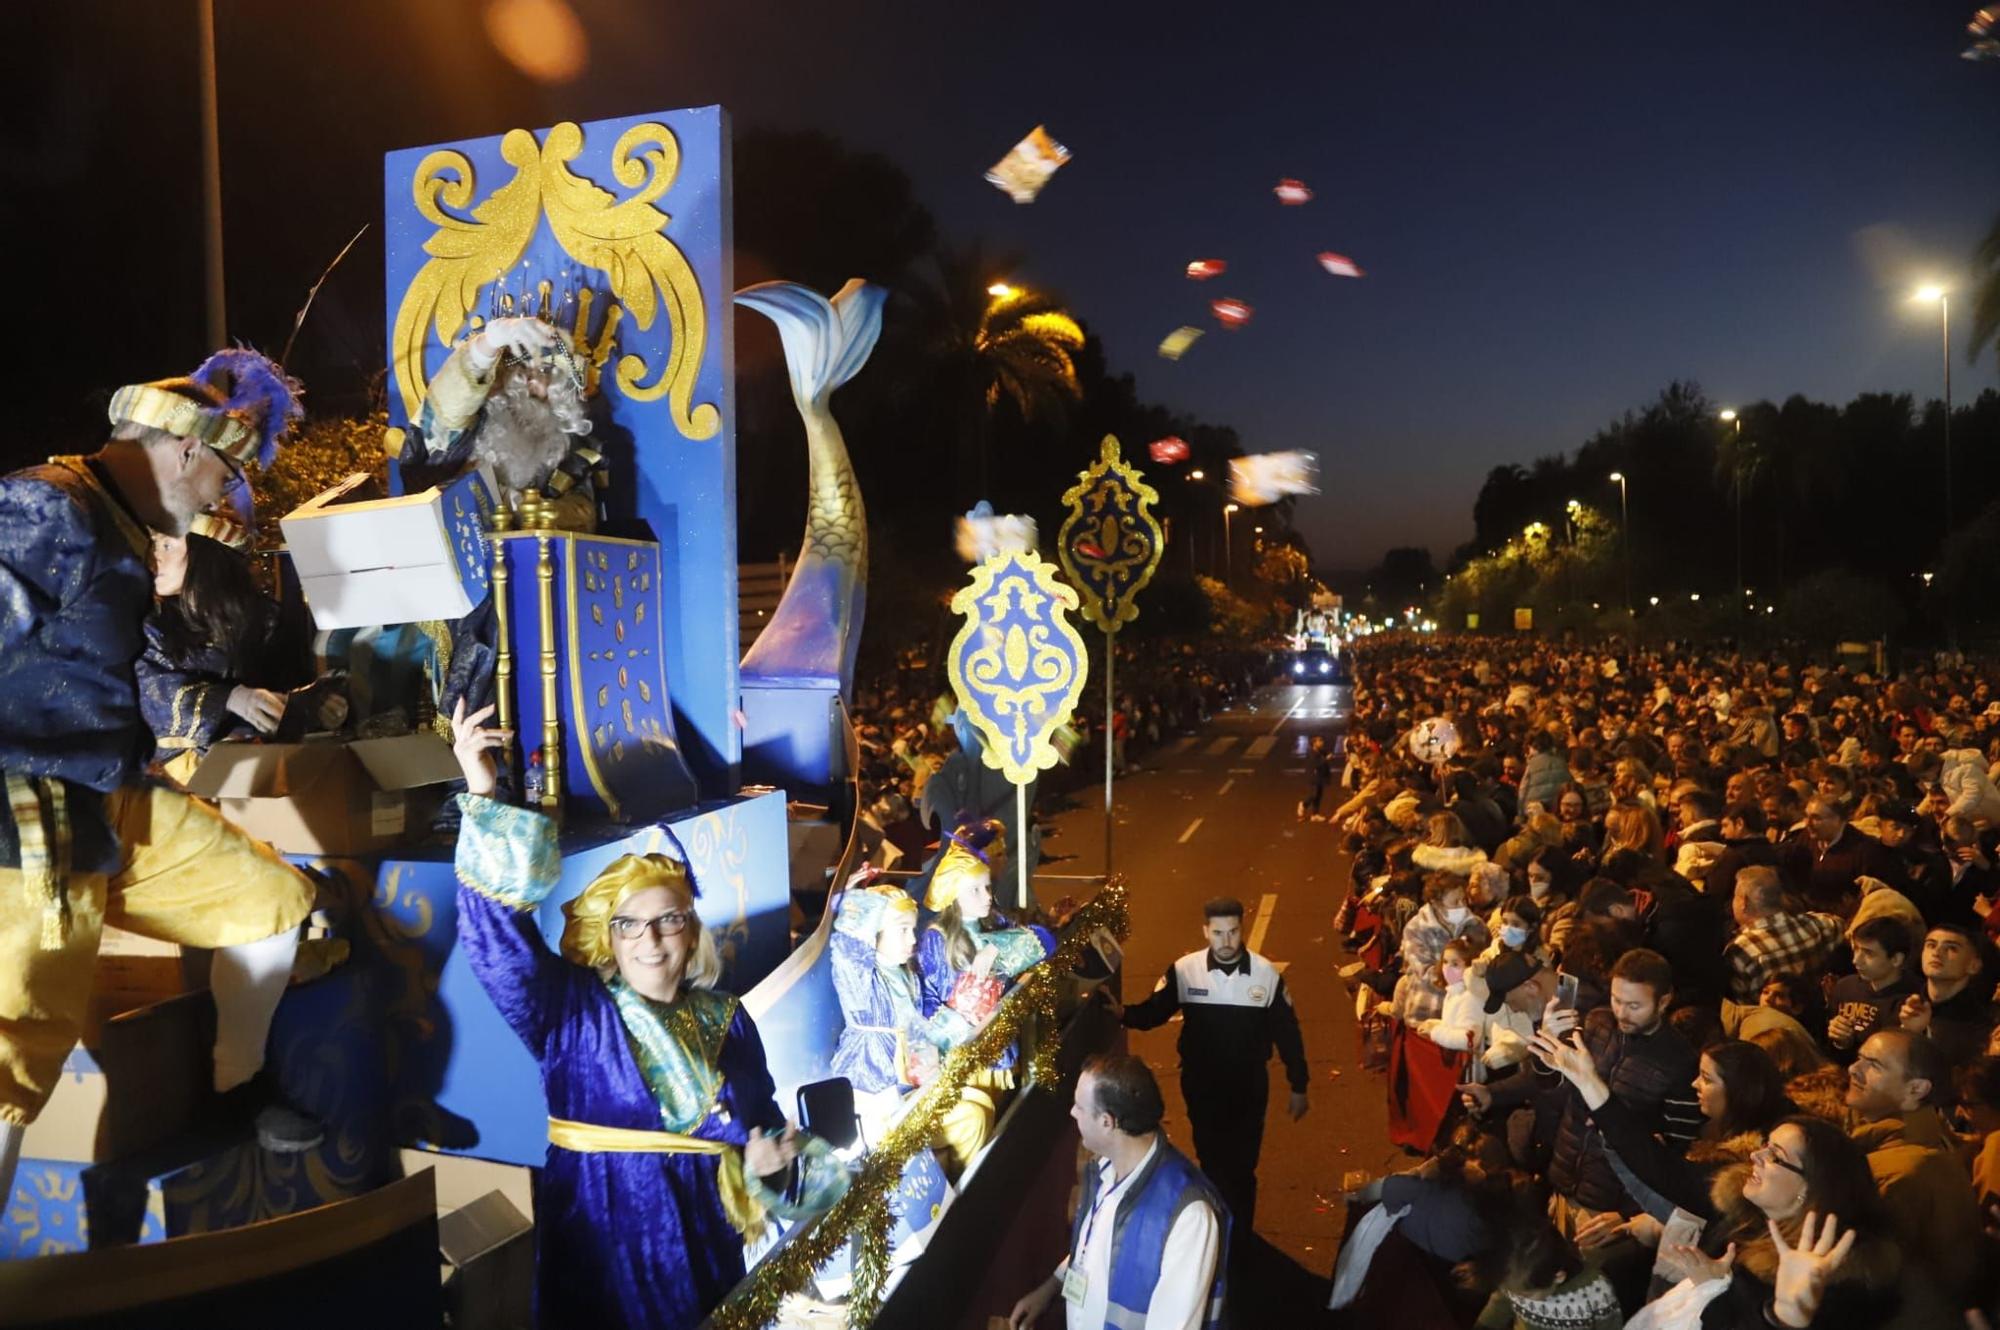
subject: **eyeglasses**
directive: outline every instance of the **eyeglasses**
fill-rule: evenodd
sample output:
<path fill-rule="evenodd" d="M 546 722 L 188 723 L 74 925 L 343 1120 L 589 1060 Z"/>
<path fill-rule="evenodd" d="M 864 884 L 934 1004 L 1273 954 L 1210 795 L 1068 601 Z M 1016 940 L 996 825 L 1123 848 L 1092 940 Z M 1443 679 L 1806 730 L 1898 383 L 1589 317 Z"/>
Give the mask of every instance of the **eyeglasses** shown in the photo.
<path fill-rule="evenodd" d="M 1752 1151 L 1750 1156 L 1753 1161 L 1764 1160 L 1772 1163 L 1803 1178 L 1805 1174 L 1803 1167 L 1788 1160 L 1778 1154 L 1775 1145 L 1767 1143 Z"/>
<path fill-rule="evenodd" d="M 661 938 L 678 935 L 691 923 L 698 921 L 697 913 L 692 910 L 667 911 L 648 920 L 625 916 L 613 916 L 609 921 L 610 930 L 621 939 L 632 940 L 650 932 Z"/>

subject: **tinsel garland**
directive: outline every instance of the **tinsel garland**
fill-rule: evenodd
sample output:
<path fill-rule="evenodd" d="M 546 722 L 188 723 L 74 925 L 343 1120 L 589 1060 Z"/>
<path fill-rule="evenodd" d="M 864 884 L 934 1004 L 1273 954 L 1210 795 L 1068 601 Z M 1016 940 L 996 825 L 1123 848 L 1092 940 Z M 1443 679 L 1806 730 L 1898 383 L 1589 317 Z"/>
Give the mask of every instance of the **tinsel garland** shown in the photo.
<path fill-rule="evenodd" d="M 909 1160 L 932 1142 L 971 1076 L 996 1061 L 1031 1019 L 1040 1021 L 1044 1036 L 1031 1061 L 1032 1085 L 1054 1085 L 1060 1038 L 1054 1020 L 1064 977 L 1074 970 L 1098 927 L 1123 940 L 1130 930 L 1124 879 L 1115 876 L 1067 921 L 1064 937 L 1051 957 L 1023 973 L 988 1022 L 971 1039 L 954 1050 L 887 1137 L 868 1154 L 846 1193 L 808 1230 L 765 1259 L 710 1318 L 717 1330 L 762 1330 L 776 1319 L 783 1299 L 805 1288 L 814 1273 L 858 1232 L 860 1238 L 847 1310 L 849 1330 L 867 1327 L 878 1312 L 889 1270 L 892 1215 L 889 1203 Z"/>

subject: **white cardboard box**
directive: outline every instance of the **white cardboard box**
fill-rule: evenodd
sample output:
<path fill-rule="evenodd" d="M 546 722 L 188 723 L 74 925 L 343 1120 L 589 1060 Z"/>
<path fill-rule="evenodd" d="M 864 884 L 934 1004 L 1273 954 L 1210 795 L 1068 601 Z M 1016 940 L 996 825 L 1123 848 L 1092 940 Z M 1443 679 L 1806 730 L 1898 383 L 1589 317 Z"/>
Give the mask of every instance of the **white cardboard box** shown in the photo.
<path fill-rule="evenodd" d="M 450 747 L 433 733 L 425 733 L 343 742 L 320 740 L 296 744 L 229 742 L 215 744 L 186 784 L 190 793 L 216 801 L 225 817 L 282 852 L 304 854 L 361 855 L 388 849 L 425 834 L 438 799 L 417 797 L 422 789 L 456 779 L 461 772 Z"/>
<path fill-rule="evenodd" d="M 485 599 L 491 581 L 485 533 L 494 505 L 491 478 L 475 470 L 442 485 L 395 498 L 368 497 L 376 492 L 372 476 L 353 474 L 282 518 L 280 524 L 305 596 L 320 630 L 461 618 Z"/>

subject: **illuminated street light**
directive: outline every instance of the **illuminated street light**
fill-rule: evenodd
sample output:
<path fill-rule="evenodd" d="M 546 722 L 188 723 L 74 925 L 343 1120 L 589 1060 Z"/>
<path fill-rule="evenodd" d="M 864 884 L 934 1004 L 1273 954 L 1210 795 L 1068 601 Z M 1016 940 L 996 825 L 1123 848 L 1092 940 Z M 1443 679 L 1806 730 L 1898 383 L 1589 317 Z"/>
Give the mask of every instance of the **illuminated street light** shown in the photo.
<path fill-rule="evenodd" d="M 1916 303 L 1935 303 L 1939 306 L 1941 326 L 1944 402 L 1943 430 L 1944 460 L 1944 494 L 1945 540 L 1949 540 L 1953 527 L 1955 511 L 1953 499 L 1953 467 L 1950 432 L 1952 403 L 1948 290 L 1941 285 L 1927 284 L 1916 291 L 1912 299 Z M 1948 640 L 1953 649 L 1957 647 L 1955 615 L 1948 595 L 1945 610 Z"/>
<path fill-rule="evenodd" d="M 1239 505 L 1233 501 L 1224 504 L 1222 511 L 1225 525 L 1225 585 L 1229 585 L 1232 579 L 1233 545 L 1230 520 L 1231 515 L 1239 509 Z"/>
<path fill-rule="evenodd" d="M 1016 288 L 1004 282 L 995 282 L 987 288 L 987 294 L 997 300 L 1007 300 L 1016 294 Z"/>
<path fill-rule="evenodd" d="M 1619 485 L 1621 501 L 1621 542 L 1624 547 L 1625 595 L 1625 606 L 1628 617 L 1633 613 L 1632 585 L 1632 544 L 1629 526 L 1629 512 L 1627 479 L 1621 471 L 1612 471 L 1608 478 Z M 1657 604 L 1657 598 L 1652 603 Z"/>
<path fill-rule="evenodd" d="M 1188 480 L 1198 482 L 1205 479 L 1205 472 L 1197 468 L 1187 473 Z"/>
<path fill-rule="evenodd" d="M 1660 602 L 1660 598 L 1657 596 L 1649 597 L 1649 604 L 1656 607 Z"/>

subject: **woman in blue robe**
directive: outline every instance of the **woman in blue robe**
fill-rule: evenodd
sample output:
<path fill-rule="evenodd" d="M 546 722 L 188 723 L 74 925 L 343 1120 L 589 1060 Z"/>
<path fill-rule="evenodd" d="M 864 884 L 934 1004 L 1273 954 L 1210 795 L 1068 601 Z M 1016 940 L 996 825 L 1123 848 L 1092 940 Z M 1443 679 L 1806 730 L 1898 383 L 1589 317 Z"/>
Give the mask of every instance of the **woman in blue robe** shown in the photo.
<path fill-rule="evenodd" d="M 540 1066 L 550 1114 L 550 1149 L 535 1186 L 538 1320 L 541 1326 L 682 1330 L 703 1321 L 744 1275 L 744 1239 L 763 1232 L 767 1213 L 795 1220 L 827 1207 L 845 1190 L 848 1175 L 822 1142 L 795 1132 L 779 1110 L 756 1026 L 734 997 L 715 988 L 721 961 L 697 914 L 685 865 L 661 855 L 623 855 L 566 905 L 560 956 L 548 949 L 532 913 L 558 881 L 561 861 L 551 818 L 492 800 L 499 731 L 480 728 L 491 707 L 465 718 L 461 701 L 452 722 L 468 788 L 456 858 L 460 942 L 479 981 Z"/>
<path fill-rule="evenodd" d="M 922 1013 L 918 976 L 909 964 L 915 947 L 916 903 L 900 887 L 850 885 L 840 898 L 831 945 L 831 970 L 845 1024 L 830 1064 L 834 1074 L 847 1077 L 856 1092 L 857 1107 L 869 1140 L 880 1140 L 894 1119 L 904 1094 L 930 1080 L 950 1050 L 973 1034 L 977 1025 L 947 1006 L 927 1020 Z M 943 1151 L 948 1174 L 956 1178 L 991 1135 L 995 1106 L 991 1095 L 967 1086 L 958 1103 L 945 1112 L 933 1145 Z"/>
<path fill-rule="evenodd" d="M 928 1019 L 947 1009 L 960 1013 L 974 1025 L 981 1023 L 1018 976 L 1055 953 L 1055 935 L 1039 925 L 1016 925 L 994 908 L 992 885 L 995 864 L 1004 861 L 1004 841 L 995 833 L 983 846 L 963 828 L 949 835 L 923 903 L 936 916 L 920 936 L 916 956 L 921 984 L 921 1012 Z M 985 1088 L 997 1092 L 1012 1088 L 1016 1050 L 1010 1047 L 995 1063 Z"/>

